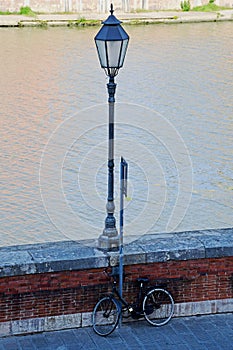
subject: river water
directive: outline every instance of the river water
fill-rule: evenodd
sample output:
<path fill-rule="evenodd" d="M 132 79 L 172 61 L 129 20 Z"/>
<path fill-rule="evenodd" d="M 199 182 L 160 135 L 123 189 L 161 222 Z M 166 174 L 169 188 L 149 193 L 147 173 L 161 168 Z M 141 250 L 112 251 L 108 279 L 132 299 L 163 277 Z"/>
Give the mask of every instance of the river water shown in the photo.
<path fill-rule="evenodd" d="M 172 25 L 126 26 L 130 41 L 125 64 L 117 77 L 116 110 L 115 177 L 116 216 L 118 220 L 119 200 L 119 161 L 122 154 L 129 163 L 129 182 L 128 197 L 125 201 L 125 237 L 131 237 L 148 233 L 231 227 L 233 222 L 233 149 L 232 144 L 233 136 L 233 53 L 232 49 L 233 27 L 232 22 Z M 107 79 L 99 66 L 93 39 L 99 28 L 51 28 L 47 29 L 31 28 L 0 28 L 1 93 L 0 128 L 1 166 L 0 181 L 1 187 L 0 246 L 61 240 L 98 238 L 104 226 L 107 185 L 107 117 L 108 113 L 106 83 Z"/>

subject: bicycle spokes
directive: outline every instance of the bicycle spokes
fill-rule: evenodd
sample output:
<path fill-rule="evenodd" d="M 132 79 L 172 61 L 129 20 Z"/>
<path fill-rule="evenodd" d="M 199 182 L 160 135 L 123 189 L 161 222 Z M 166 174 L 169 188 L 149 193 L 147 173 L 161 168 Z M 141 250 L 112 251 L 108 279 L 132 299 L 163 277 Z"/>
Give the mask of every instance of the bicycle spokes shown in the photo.
<path fill-rule="evenodd" d="M 145 298 L 143 304 L 144 315 L 147 321 L 151 324 L 156 326 L 160 326 L 166 324 L 171 318 L 173 314 L 174 310 L 174 303 L 173 299 L 170 294 L 170 293 L 163 289 L 155 288 L 148 293 Z"/>
<path fill-rule="evenodd" d="M 94 309 L 92 317 L 93 327 L 95 332 L 100 335 L 105 336 L 113 332 L 117 325 L 119 321 L 120 310 L 119 309 L 118 303 L 113 298 L 109 297 L 104 297 L 97 303 Z"/>

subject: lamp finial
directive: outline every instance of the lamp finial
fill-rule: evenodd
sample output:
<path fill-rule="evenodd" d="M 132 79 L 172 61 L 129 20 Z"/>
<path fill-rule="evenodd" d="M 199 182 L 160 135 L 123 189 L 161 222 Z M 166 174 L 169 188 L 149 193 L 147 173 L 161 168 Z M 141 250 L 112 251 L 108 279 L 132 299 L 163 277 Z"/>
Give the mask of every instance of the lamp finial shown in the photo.
<path fill-rule="evenodd" d="M 113 8 L 113 4 L 111 3 L 110 8 L 110 12 L 112 16 L 114 11 Z"/>

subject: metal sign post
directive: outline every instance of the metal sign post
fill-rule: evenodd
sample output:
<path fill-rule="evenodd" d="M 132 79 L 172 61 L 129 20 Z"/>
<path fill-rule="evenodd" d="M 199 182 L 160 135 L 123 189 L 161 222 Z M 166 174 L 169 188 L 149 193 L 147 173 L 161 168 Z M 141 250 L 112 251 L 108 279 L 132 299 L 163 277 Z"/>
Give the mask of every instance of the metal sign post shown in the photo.
<path fill-rule="evenodd" d="M 125 161 L 123 157 L 121 157 L 120 168 L 120 235 L 119 256 L 119 293 L 122 298 L 123 288 L 123 235 L 124 215 L 124 196 L 127 197 L 127 185 L 128 169 L 128 165 L 126 161 Z"/>

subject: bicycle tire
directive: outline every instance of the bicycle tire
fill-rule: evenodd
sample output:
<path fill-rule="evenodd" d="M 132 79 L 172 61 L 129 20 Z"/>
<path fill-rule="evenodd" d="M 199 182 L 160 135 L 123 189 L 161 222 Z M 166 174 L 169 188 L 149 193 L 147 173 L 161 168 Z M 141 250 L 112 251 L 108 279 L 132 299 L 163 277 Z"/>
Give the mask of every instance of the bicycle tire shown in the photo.
<path fill-rule="evenodd" d="M 143 301 L 143 310 L 144 316 L 147 322 L 152 325 L 155 326 L 162 326 L 168 323 L 170 320 L 174 312 L 174 302 L 173 298 L 170 293 L 166 290 L 161 288 L 154 288 L 149 291 L 146 295 Z"/>
<path fill-rule="evenodd" d="M 99 300 L 95 306 L 93 311 L 92 318 L 92 325 L 95 332 L 96 333 L 101 336 L 106 336 L 110 334 L 114 331 L 118 324 L 120 315 L 120 309 L 117 300 L 112 297 L 108 296 L 106 296 Z"/>

